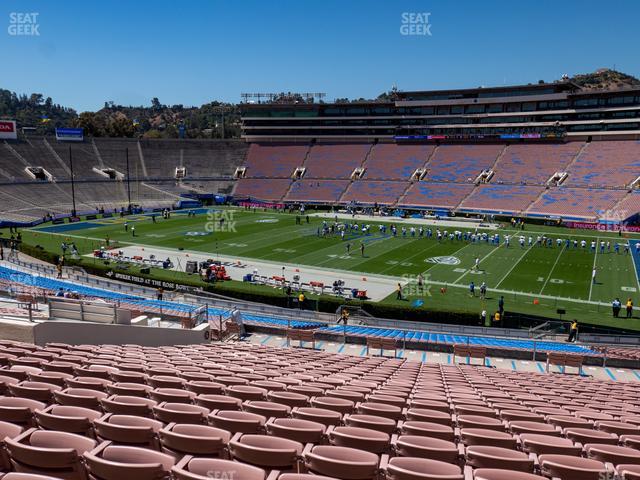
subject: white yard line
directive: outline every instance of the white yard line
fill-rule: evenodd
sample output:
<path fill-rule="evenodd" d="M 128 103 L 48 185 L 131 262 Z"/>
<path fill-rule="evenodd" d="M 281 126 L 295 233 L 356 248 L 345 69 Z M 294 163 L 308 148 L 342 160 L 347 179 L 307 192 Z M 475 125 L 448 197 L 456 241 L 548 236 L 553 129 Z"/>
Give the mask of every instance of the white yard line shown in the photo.
<path fill-rule="evenodd" d="M 638 275 L 638 272 L 636 263 L 635 258 L 633 252 L 633 248 L 635 248 L 635 243 L 633 247 L 632 248 L 630 243 L 629 250 L 630 254 L 634 268 L 634 275 L 636 279 L 638 286 L 638 290 L 640 293 L 640 279 Z"/>
<path fill-rule="evenodd" d="M 497 247 L 493 248 L 489 253 L 480 260 L 480 264 L 482 264 L 485 260 L 499 249 L 503 247 L 504 243 L 502 243 Z M 460 277 L 456 279 L 453 283 L 456 284 L 472 270 L 470 269 L 464 272 Z"/>
<path fill-rule="evenodd" d="M 500 280 L 495 286 L 495 288 L 498 288 L 501 284 L 511 273 L 515 268 L 528 253 L 534 247 L 535 243 L 532 243 L 532 244 L 521 256 L 508 271 Z"/>
<path fill-rule="evenodd" d="M 434 244 L 425 249 L 420 251 L 416 254 L 411 256 L 404 259 L 405 262 L 408 262 L 416 257 L 424 255 L 430 250 L 439 245 L 435 244 Z M 386 268 L 379 272 L 379 274 L 383 274 L 388 271 L 398 266 L 396 265 L 391 265 L 390 267 Z"/>
<path fill-rule="evenodd" d="M 596 248 L 594 256 L 594 260 L 592 269 L 596 269 L 596 263 L 599 246 L 599 237 L 596 237 Z M 592 293 L 594 282 L 594 280 L 593 273 L 591 273 L 589 294 L 588 299 L 590 301 L 591 301 Z"/>
<path fill-rule="evenodd" d="M 565 249 L 566 243 L 562 248 L 555 261 L 539 293 L 541 295 L 543 291 L 551 277 L 555 268 L 557 265 L 561 256 Z"/>

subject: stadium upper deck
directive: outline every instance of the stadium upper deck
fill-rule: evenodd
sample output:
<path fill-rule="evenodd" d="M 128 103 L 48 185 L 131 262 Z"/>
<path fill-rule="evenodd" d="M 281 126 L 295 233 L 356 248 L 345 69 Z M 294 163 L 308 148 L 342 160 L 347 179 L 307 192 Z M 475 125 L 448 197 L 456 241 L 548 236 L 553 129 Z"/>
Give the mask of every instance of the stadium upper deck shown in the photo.
<path fill-rule="evenodd" d="M 394 92 L 394 100 L 357 103 L 246 103 L 242 105 L 242 136 L 249 141 L 330 139 L 352 139 L 369 140 L 380 139 L 415 140 L 518 139 L 601 136 L 616 134 L 640 135 L 640 87 L 598 91 L 584 91 L 570 81 L 549 84 L 436 91 Z"/>

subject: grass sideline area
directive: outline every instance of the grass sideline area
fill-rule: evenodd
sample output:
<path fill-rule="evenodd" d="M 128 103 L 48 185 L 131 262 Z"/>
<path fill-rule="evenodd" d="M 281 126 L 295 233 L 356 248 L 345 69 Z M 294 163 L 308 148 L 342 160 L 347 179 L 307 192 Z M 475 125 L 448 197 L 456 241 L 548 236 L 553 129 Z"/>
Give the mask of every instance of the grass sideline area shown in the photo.
<path fill-rule="evenodd" d="M 300 216 L 301 224 L 297 226 L 295 214 L 228 208 L 216 209 L 190 217 L 184 212 L 174 212 L 169 220 L 157 216 L 155 224 L 149 215 L 104 218 L 73 224 L 53 225 L 47 224 L 21 231 L 25 249 L 39 246 L 53 258 L 61 253 L 61 242 L 74 242 L 82 256 L 105 244 L 105 238 L 122 245 L 132 244 L 189 250 L 223 255 L 389 276 L 408 282 L 402 301 L 394 293 L 376 305 L 376 314 L 383 316 L 440 321 L 448 315 L 462 314 L 477 318 L 483 309 L 490 315 L 497 309 L 499 297 L 503 294 L 506 312 L 558 319 L 557 308 L 566 309 L 564 320 L 575 318 L 585 323 L 640 332 L 640 313 L 634 313 L 633 319 L 613 318 L 610 303 L 618 296 L 624 305 L 628 296 L 638 303 L 640 288 L 633 253 L 625 254 L 622 244 L 640 240 L 640 235 L 626 234 L 623 238 L 614 232 L 598 232 L 528 224 L 523 232 L 507 226 L 498 230 L 501 240 L 499 247 L 489 243 L 435 238 L 436 227 L 431 226 L 433 238 L 402 236 L 401 226 L 412 227 L 411 219 L 398 224 L 398 237 L 379 232 L 378 224 L 394 224 L 394 217 L 376 217 L 364 222 L 371 225 L 370 234 L 363 235 L 359 229 L 341 239 L 339 235 L 326 236 L 318 235 L 324 219 Z M 281 304 L 283 293 L 270 287 L 244 284 L 240 282 L 226 282 L 213 290 L 219 293 Z M 196 275 L 153 269 L 151 275 L 155 278 L 201 287 L 205 285 Z M 78 261 L 83 266 L 103 270 L 107 268 L 98 260 L 85 257 Z M 589 247 L 592 242 L 610 242 L 611 248 L 594 254 Z M 537 246 L 536 238 L 545 235 L 552 238 L 552 247 Z M 423 273 L 428 288 L 424 292 L 417 289 L 416 277 Z M 440 226 L 441 230 L 474 232 L 472 225 L 467 228 Z M 479 284 L 485 281 L 489 290 L 484 300 L 479 297 Z M 338 306 L 340 301 L 311 297 L 328 303 L 326 311 Z M 587 242 L 587 248 L 574 248 L 573 239 Z M 476 286 L 475 296 L 470 295 L 468 286 L 472 280 Z M 590 280 L 593 268 L 597 269 L 596 284 Z M 519 245 L 518 238 L 522 234 L 526 238 L 524 248 Z M 480 269 L 473 269 L 476 257 L 480 259 Z M 505 235 L 511 236 L 510 247 L 505 244 Z M 617 242 L 622 246 L 618 254 L 613 247 Z M 351 243 L 351 254 L 346 253 L 346 243 Z M 364 256 L 360 254 L 360 243 L 365 245 Z M 528 244 L 528 236 L 533 237 L 533 246 Z M 9 232 L 5 229 L 2 237 L 9 238 Z M 398 315 L 401 311 L 411 312 L 407 316 Z M 135 227 L 136 236 L 132 237 L 131 226 Z M 565 239 L 570 239 L 570 246 L 566 248 Z"/>

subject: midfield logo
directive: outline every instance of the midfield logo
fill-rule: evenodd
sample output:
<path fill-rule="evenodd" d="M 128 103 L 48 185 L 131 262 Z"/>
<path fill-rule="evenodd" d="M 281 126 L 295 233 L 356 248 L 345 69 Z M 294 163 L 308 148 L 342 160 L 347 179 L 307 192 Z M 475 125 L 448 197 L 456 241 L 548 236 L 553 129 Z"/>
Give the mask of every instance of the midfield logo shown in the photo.
<path fill-rule="evenodd" d="M 432 257 L 425 259 L 425 262 L 430 263 L 448 265 L 457 265 L 461 263 L 459 259 L 457 257 L 449 256 L 439 256 L 437 257 Z"/>

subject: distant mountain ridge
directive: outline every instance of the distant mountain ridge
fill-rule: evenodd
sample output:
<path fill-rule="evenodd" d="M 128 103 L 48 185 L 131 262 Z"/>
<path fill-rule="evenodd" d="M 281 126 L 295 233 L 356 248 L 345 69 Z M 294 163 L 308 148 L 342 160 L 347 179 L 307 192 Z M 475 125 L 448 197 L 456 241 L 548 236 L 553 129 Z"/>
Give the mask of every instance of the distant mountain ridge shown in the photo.
<path fill-rule="evenodd" d="M 619 89 L 632 86 L 640 86 L 640 79 L 633 76 L 611 69 L 603 68 L 591 73 L 575 75 L 568 80 L 578 85 L 584 90 L 596 90 Z"/>

